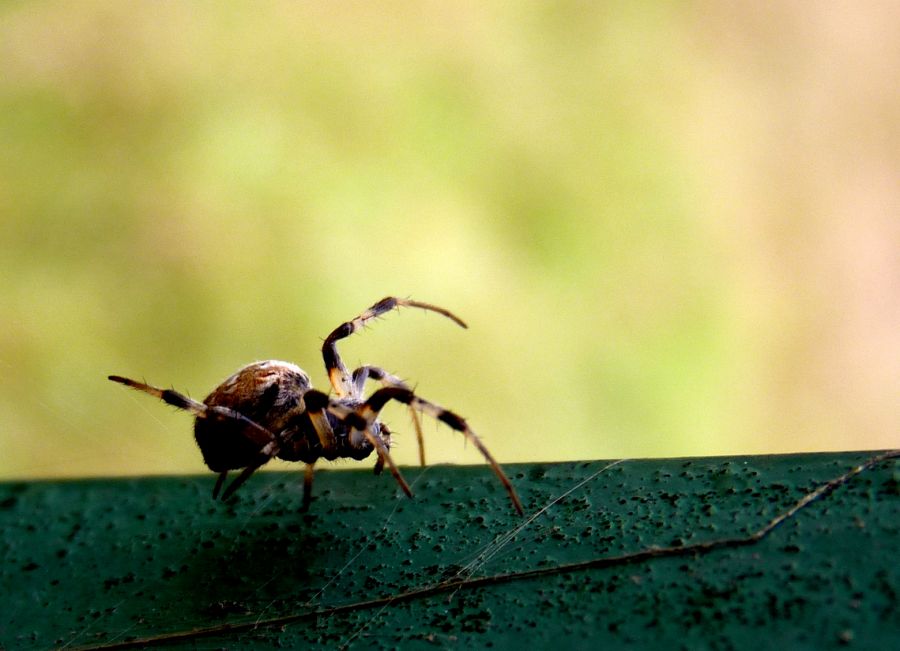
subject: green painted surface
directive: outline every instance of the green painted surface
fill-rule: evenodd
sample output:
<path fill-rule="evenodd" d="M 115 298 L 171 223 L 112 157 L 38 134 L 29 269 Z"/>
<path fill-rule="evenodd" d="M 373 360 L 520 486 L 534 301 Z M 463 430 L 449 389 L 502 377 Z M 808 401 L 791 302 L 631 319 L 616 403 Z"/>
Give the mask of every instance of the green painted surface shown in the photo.
<path fill-rule="evenodd" d="M 865 460 L 871 452 L 811 455 L 626 461 L 600 472 L 608 462 L 506 466 L 531 515 L 551 505 L 527 524 L 515 516 L 500 485 L 485 467 L 435 467 L 405 470 L 417 498 L 400 498 L 390 476 L 374 477 L 368 471 L 319 472 L 311 513 L 298 513 L 303 473 L 264 473 L 253 478 L 228 505 L 209 499 L 214 476 L 0 484 L 2 551 L 0 646 L 7 649 L 82 647 L 225 625 L 241 628 L 171 641 L 169 645 L 209 648 L 289 647 L 424 648 L 465 645 L 471 648 L 616 648 L 632 646 L 663 648 L 898 648 L 900 641 L 900 462 L 882 461 L 801 510 L 759 542 L 695 553 L 537 575 L 303 617 L 303 613 L 415 590 L 449 578 L 521 572 L 637 551 L 742 536 L 761 528 L 814 489 Z M 523 523 L 518 535 L 498 544 L 491 543 Z M 296 615 L 274 625 L 246 625 Z"/>

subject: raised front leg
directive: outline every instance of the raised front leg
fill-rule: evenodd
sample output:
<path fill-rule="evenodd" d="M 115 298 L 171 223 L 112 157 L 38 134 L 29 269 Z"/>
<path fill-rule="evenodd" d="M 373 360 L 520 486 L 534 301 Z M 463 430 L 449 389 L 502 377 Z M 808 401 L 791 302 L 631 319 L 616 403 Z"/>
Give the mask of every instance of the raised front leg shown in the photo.
<path fill-rule="evenodd" d="M 462 327 L 467 327 L 463 321 L 447 310 L 433 305 L 412 300 L 393 297 L 386 297 L 353 319 L 338 326 L 325 340 L 322 350 L 325 366 L 328 373 L 330 382 L 339 398 L 351 395 L 353 388 L 353 382 L 350 372 L 341 359 L 337 349 L 337 341 L 348 337 L 361 329 L 370 321 L 390 311 L 396 307 L 414 307 L 439 313 L 449 318 Z"/>

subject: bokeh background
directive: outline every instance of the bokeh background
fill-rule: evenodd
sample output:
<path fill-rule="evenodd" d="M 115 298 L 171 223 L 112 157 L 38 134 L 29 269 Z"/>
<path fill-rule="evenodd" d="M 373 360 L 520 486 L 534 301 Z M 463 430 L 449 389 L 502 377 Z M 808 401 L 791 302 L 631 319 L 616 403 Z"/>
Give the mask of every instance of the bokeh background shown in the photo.
<path fill-rule="evenodd" d="M 385 295 L 410 296 L 451 308 L 470 323 L 467 332 L 432 313 L 396 312 L 341 346 L 348 363 L 377 363 L 417 384 L 420 393 L 465 415 L 501 462 L 881 448 L 900 445 L 900 8 L 897 2 L 396 2 L 386 3 L 29 1 L 0 4 L 0 478 L 194 472 L 204 470 L 187 415 L 105 380 L 110 372 L 136 377 L 201 397 L 242 364 L 268 358 L 294 360 L 325 385 L 319 348 L 326 333 Z M 478 453 L 445 427 L 425 426 L 431 462 L 478 463 Z M 397 431 L 397 461 L 415 464 L 416 448 L 406 413 L 397 407 L 386 414 Z"/>

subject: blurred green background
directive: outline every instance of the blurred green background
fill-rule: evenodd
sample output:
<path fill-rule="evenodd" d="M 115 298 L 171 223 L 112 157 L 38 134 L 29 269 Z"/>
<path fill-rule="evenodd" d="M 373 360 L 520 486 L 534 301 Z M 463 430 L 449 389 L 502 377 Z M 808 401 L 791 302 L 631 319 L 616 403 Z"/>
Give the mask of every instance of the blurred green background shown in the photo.
<path fill-rule="evenodd" d="M 319 348 L 328 331 L 386 295 L 409 296 L 450 308 L 470 323 L 467 332 L 435 315 L 411 310 L 391 315 L 341 346 L 347 363 L 377 363 L 415 383 L 420 393 L 465 415 L 501 462 L 897 447 L 900 416 L 900 49 L 898 3 L 647 2 L 538 2 L 409 3 L 2 2 L 0 9 L 0 478 L 194 472 L 204 468 L 192 438 L 190 417 L 104 379 L 114 372 L 203 396 L 237 367 L 256 359 L 291 359 L 326 386 Z M 475 463 L 479 454 L 445 427 L 426 425 L 428 461 Z M 385 415 L 395 428 L 399 463 L 416 463 L 416 448 L 406 413 L 396 407 Z"/>

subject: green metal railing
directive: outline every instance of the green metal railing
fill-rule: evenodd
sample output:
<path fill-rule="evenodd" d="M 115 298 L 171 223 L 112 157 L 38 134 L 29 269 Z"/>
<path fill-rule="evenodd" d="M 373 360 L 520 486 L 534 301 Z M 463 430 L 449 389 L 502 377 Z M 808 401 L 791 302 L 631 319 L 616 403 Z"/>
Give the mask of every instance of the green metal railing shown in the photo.
<path fill-rule="evenodd" d="M 302 473 L 260 473 L 226 504 L 210 500 L 214 476 L 0 483 L 2 546 L 0 646 L 5 649 L 147 646 L 389 648 L 623 648 L 900 648 L 900 467 L 895 454 L 854 453 L 512 465 L 506 467 L 526 506 L 526 518 L 517 517 L 496 477 L 485 467 L 440 466 L 403 470 L 417 495 L 413 501 L 400 496 L 390 476 L 373 477 L 370 471 L 319 472 L 311 511 L 301 514 Z"/>

